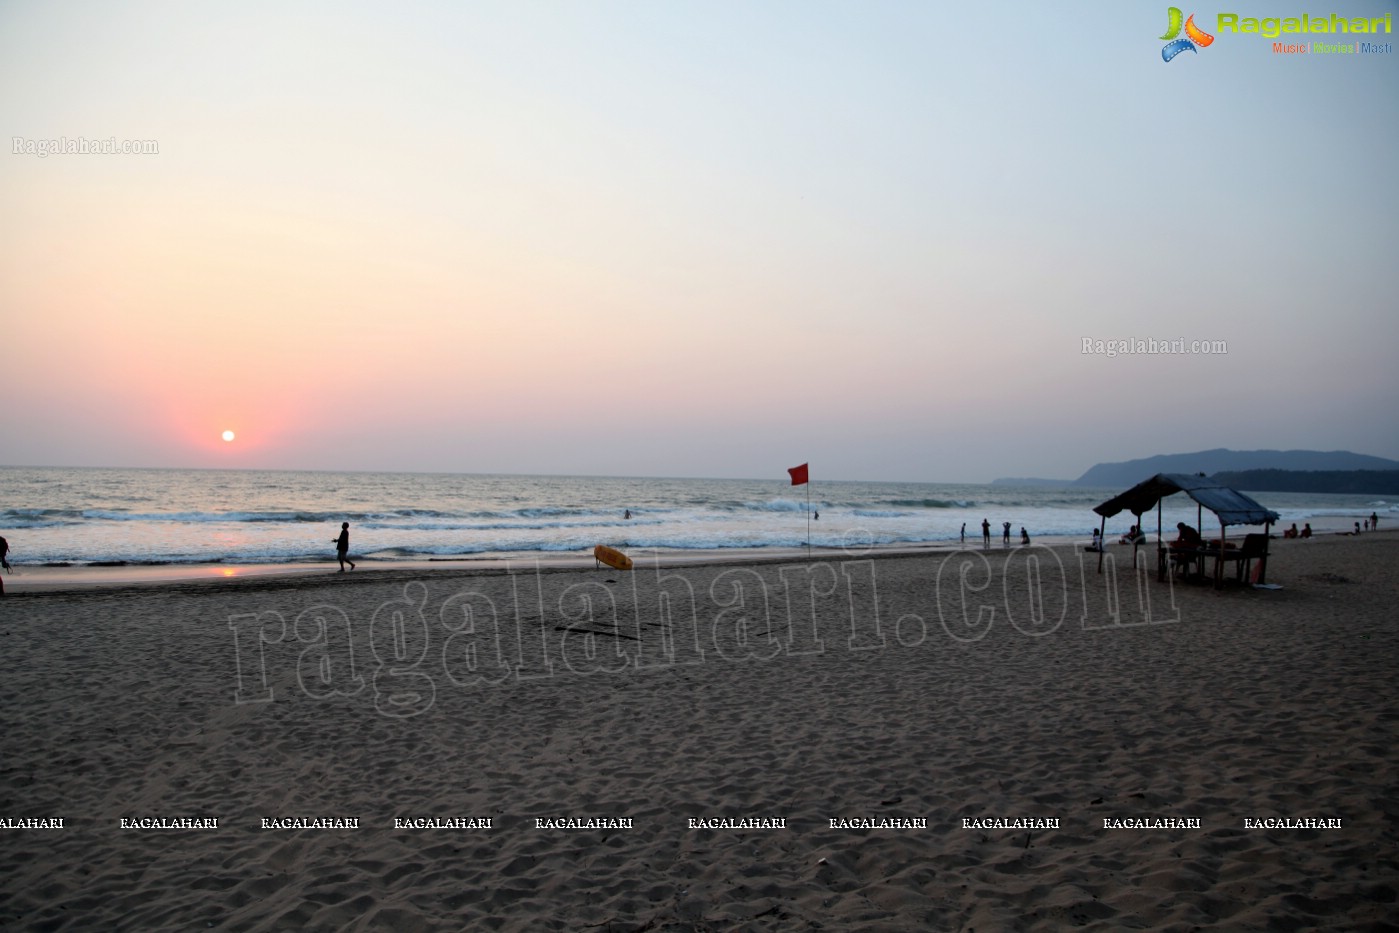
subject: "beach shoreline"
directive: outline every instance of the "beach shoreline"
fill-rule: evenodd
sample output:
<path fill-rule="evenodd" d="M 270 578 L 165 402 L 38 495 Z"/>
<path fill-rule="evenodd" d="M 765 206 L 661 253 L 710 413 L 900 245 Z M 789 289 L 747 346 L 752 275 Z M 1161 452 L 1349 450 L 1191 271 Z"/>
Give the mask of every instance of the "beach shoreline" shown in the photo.
<path fill-rule="evenodd" d="M 33 565 L 13 560 L 14 571 L 3 577 L 7 594 L 43 593 L 75 589 L 208 583 L 265 578 L 297 578 L 310 582 L 341 571 L 334 560 L 319 561 L 271 562 L 148 563 Z M 997 534 L 987 549 L 969 535 L 965 545 L 957 541 L 878 545 L 864 548 L 812 547 L 766 547 L 706 549 L 635 549 L 628 552 L 637 564 L 655 567 L 690 567 L 835 560 L 945 554 L 961 551 L 990 553 L 1021 548 L 1017 534 L 1007 546 Z M 546 551 L 495 555 L 466 555 L 413 560 L 406 559 L 384 560 L 356 555 L 357 569 L 345 573 L 413 575 L 432 572 L 511 573 L 535 567 L 547 570 L 585 569 L 598 567 L 591 553 Z M 1073 551 L 1088 546 L 1089 536 L 1048 535 L 1031 539 L 1033 545 Z M 1131 554 L 1131 547 L 1110 536 L 1109 554 Z M 1315 530 L 1315 539 L 1348 535 L 1338 527 Z M 1237 526 L 1229 529 L 1228 540 L 1238 541 L 1255 529 Z M 1156 548 L 1154 532 L 1138 551 L 1148 554 Z M 1278 528 L 1272 534 L 1273 541 L 1284 541 Z"/>
<path fill-rule="evenodd" d="M 597 543 L 628 552 L 659 553 L 666 561 L 790 553 L 806 549 L 959 547 L 963 527 L 968 545 L 979 546 L 982 520 L 989 521 L 996 546 L 1007 522 L 1016 545 L 1023 525 L 1034 541 L 1088 541 L 1099 520 L 1092 509 L 1113 494 L 1113 490 L 1021 488 L 930 483 L 819 483 L 809 504 L 801 488 L 770 481 L 507 477 L 394 474 L 354 477 L 349 474 L 0 468 L 0 529 L 22 574 L 41 567 L 44 578 L 177 578 L 234 576 L 314 571 L 335 558 L 331 542 L 348 521 L 351 552 L 357 563 L 402 566 L 442 562 L 517 561 L 586 562 Z M 1318 533 L 1352 522 L 1392 507 L 1366 497 L 1278 495 L 1263 500 L 1283 518 L 1276 530 L 1309 520 Z M 1186 497 L 1177 497 L 1162 513 L 1163 532 L 1173 538 L 1176 521 L 1211 523 Z M 1123 512 L 1107 522 L 1108 541 L 1116 542 L 1136 519 Z M 1144 523 L 1154 531 L 1156 515 L 1145 515 Z"/>

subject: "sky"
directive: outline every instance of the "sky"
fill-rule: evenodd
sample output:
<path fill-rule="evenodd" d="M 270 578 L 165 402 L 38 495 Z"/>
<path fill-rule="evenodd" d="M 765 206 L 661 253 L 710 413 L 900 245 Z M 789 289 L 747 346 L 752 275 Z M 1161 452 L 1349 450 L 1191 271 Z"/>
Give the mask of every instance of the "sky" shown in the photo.
<path fill-rule="evenodd" d="M 1216 12 L 1259 18 L 1325 14 L 1399 19 L 1396 2 L 1287 0 L 1182 10 L 1216 41 L 1163 62 L 1165 3 L 712 2 L 52 3 L 0 3 L 0 348 L 6 401 L 0 408 L 0 464 L 318 469 L 785 478 L 787 467 L 810 461 L 813 478 L 969 482 L 1008 476 L 1074 478 L 1096 462 L 1213 448 L 1346 450 L 1398 459 L 1399 53 L 1277 55 L 1269 38 L 1218 31 Z M 1204 341 L 1211 353 L 1085 354 L 1084 340 Z M 50 141 L 149 142 L 155 152 L 37 154 Z"/>

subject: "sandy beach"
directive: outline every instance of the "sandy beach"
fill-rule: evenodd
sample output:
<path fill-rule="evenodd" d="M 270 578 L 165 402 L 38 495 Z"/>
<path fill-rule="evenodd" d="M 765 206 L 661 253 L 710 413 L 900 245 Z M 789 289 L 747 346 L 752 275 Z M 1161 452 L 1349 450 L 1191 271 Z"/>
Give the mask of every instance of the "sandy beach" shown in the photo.
<path fill-rule="evenodd" d="M 1108 576 L 1078 546 L 655 567 L 642 560 L 630 574 L 584 567 L 441 568 L 9 589 L 0 607 L 4 753 L 0 779 L 0 927 L 41 930 L 884 930 L 1391 930 L 1399 886 L 1399 776 L 1396 772 L 1399 532 L 1272 542 L 1268 590 L 1133 577 L 1122 547 Z"/>

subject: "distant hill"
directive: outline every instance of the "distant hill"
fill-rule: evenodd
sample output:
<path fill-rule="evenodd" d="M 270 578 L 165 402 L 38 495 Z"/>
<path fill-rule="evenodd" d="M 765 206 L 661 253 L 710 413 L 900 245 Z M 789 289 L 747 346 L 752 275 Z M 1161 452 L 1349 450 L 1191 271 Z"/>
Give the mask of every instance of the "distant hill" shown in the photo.
<path fill-rule="evenodd" d="M 1399 496 L 1399 470 L 1312 471 L 1268 470 L 1228 471 L 1214 474 L 1212 478 L 1225 485 L 1241 490 L 1261 492 L 1291 492 Z"/>
<path fill-rule="evenodd" d="M 1344 451 L 1321 452 L 1300 450 L 1284 451 L 1267 450 L 1237 451 L 1222 448 L 1192 453 L 1160 455 L 1117 463 L 1102 463 L 1095 465 L 1073 482 L 1074 486 L 1113 488 L 1128 487 L 1159 473 L 1205 474 L 1211 476 L 1219 473 L 1258 470 L 1311 471 L 1386 471 L 1399 470 L 1399 461 Z"/>
<path fill-rule="evenodd" d="M 1073 485 L 1073 480 L 1060 479 L 1028 478 L 1013 477 L 1009 478 L 998 478 L 993 480 L 991 485 L 1019 486 L 1025 487 L 1042 486 L 1063 487 Z"/>

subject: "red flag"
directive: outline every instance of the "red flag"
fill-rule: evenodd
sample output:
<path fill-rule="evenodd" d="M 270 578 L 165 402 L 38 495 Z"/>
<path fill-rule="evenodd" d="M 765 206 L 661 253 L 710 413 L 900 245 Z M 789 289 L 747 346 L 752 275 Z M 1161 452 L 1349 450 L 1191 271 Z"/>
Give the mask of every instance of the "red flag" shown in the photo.
<path fill-rule="evenodd" d="M 808 483 L 808 464 L 804 463 L 801 465 L 793 468 L 789 468 L 788 471 L 791 477 L 791 485 L 802 485 Z"/>

